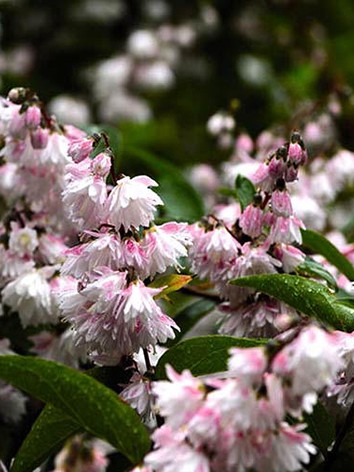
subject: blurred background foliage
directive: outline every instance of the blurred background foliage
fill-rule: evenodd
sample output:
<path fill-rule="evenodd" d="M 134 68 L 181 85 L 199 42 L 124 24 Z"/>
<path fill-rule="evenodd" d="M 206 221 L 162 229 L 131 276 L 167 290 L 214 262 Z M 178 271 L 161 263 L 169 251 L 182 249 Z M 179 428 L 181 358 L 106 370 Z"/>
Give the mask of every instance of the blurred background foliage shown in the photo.
<path fill-rule="evenodd" d="M 66 94 L 79 99 L 88 106 L 88 121 L 96 123 L 107 121 L 123 130 L 125 139 L 181 165 L 202 162 L 218 163 L 227 156 L 226 150 L 218 149 L 204 127 L 209 117 L 220 109 L 231 111 L 235 116 L 238 132 L 246 129 L 253 138 L 262 130 L 272 125 L 280 124 L 289 128 L 300 127 L 309 115 L 313 116 L 332 95 L 341 102 L 342 114 L 337 119 L 340 140 L 343 146 L 353 150 L 354 102 L 351 94 L 354 81 L 354 63 L 351 58 L 354 41 L 354 3 L 350 0 L 333 1 L 297 0 L 217 0 L 213 1 L 193 0 L 63 0 L 59 2 L 44 0 L 1 0 L 0 4 L 1 34 L 0 74 L 2 95 L 15 85 L 23 85 L 34 88 L 46 103 L 58 95 Z M 166 25 L 189 28 L 190 39 L 178 51 L 178 60 L 173 63 L 173 84 L 161 87 L 147 87 L 143 90 L 131 81 L 124 88 L 147 102 L 150 112 L 142 119 L 106 119 L 97 96 L 97 88 L 101 87 L 93 68 L 102 61 L 118 55 L 130 56 L 126 45 L 133 31 L 147 29 L 153 32 Z"/>

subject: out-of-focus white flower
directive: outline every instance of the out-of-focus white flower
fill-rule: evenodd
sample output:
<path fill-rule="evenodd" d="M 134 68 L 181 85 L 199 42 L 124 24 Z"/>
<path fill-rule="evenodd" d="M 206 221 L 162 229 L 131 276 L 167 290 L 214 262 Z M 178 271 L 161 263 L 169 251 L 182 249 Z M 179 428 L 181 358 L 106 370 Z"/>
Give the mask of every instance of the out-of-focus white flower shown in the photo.
<path fill-rule="evenodd" d="M 144 29 L 135 31 L 131 34 L 128 40 L 127 47 L 128 52 L 138 59 L 149 59 L 153 58 L 157 56 L 159 52 L 159 44 L 157 39 L 153 32 L 149 30 L 142 30 Z"/>
<path fill-rule="evenodd" d="M 320 231 L 324 229 L 326 222 L 326 213 L 323 207 L 319 205 L 317 201 L 313 198 L 309 196 L 299 194 L 299 195 L 294 194 L 291 198 L 292 205 L 295 213 L 298 217 L 304 224 L 306 228 L 315 230 Z"/>
<path fill-rule="evenodd" d="M 92 75 L 94 94 L 98 100 L 110 98 L 113 94 L 117 94 L 121 88 L 127 84 L 131 75 L 133 66 L 132 60 L 128 56 L 120 55 L 106 60 L 99 63 Z"/>
<path fill-rule="evenodd" d="M 10 307 L 13 312 L 18 312 L 23 326 L 36 325 L 56 321 L 56 317 L 53 308 L 50 287 L 46 279 L 44 269 L 34 269 L 29 272 L 24 273 L 11 282 L 6 285 L 2 292 L 2 296 L 3 302 Z"/>
<path fill-rule="evenodd" d="M 138 66 L 134 73 L 134 77 L 137 86 L 147 90 L 164 89 L 168 89 L 174 85 L 175 80 L 175 76 L 169 65 L 165 62 L 160 60 L 161 61 L 155 61 L 151 63 Z"/>
<path fill-rule="evenodd" d="M 51 100 L 48 104 L 48 108 L 61 122 L 66 123 L 71 123 L 77 126 L 82 126 L 86 125 L 90 122 L 91 118 L 90 114 L 90 110 L 86 102 L 75 97 L 67 95 L 58 95 Z"/>
<path fill-rule="evenodd" d="M 141 123 L 149 121 L 152 117 L 152 113 L 147 101 L 129 94 L 123 90 L 117 90 L 117 92 L 108 97 L 101 102 L 99 106 L 99 114 L 102 119 L 109 122 L 130 121 Z"/>
<path fill-rule="evenodd" d="M 208 132 L 212 135 L 217 136 L 226 131 L 229 132 L 234 129 L 236 124 L 234 118 L 230 115 L 224 112 L 218 112 L 210 117 L 207 123 L 207 128 Z"/>
<path fill-rule="evenodd" d="M 39 243 L 36 231 L 29 227 L 19 228 L 13 226 L 10 234 L 9 243 L 9 249 L 15 254 L 17 254 L 21 257 L 28 256 L 32 256 L 34 251 L 38 247 Z"/>

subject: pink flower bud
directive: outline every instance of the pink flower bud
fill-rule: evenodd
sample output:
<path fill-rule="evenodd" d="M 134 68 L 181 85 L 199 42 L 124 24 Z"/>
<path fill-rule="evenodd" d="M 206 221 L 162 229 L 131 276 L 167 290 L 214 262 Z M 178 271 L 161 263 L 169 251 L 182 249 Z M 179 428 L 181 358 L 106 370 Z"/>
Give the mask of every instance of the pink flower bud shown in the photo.
<path fill-rule="evenodd" d="M 293 165 L 287 166 L 284 178 L 286 182 L 292 182 L 298 179 L 298 167 Z"/>
<path fill-rule="evenodd" d="M 10 135 L 15 138 L 20 140 L 25 139 L 27 132 L 25 121 L 25 117 L 24 114 L 20 114 L 17 108 L 14 108 L 12 114 L 12 118 L 10 123 L 9 130 Z"/>
<path fill-rule="evenodd" d="M 292 164 L 299 165 L 303 164 L 306 159 L 304 158 L 305 153 L 300 144 L 296 142 L 294 143 L 291 142 L 289 145 L 289 149 L 288 153 L 289 159 Z"/>
<path fill-rule="evenodd" d="M 47 147 L 49 135 L 49 131 L 50 130 L 39 127 L 38 128 L 31 130 L 30 136 L 32 147 L 35 149 L 43 149 Z"/>
<path fill-rule="evenodd" d="M 98 154 L 92 161 L 92 172 L 96 175 L 98 175 L 102 177 L 106 177 L 109 173 L 111 168 L 111 160 L 110 156 L 106 153 L 105 152 Z"/>
<path fill-rule="evenodd" d="M 39 107 L 37 106 L 31 106 L 26 110 L 25 115 L 25 119 L 26 125 L 30 128 L 34 129 L 38 127 L 40 125 L 41 117 L 41 111 Z"/>
<path fill-rule="evenodd" d="M 290 197 L 287 191 L 275 190 L 272 194 L 271 200 L 271 204 L 272 208 L 274 214 L 278 216 L 288 217 L 292 215 L 293 211 Z"/>
<path fill-rule="evenodd" d="M 78 163 L 89 157 L 90 154 L 93 148 L 93 142 L 92 138 L 88 138 L 84 139 L 78 139 L 71 142 L 68 148 L 68 153 L 75 163 Z"/>
<path fill-rule="evenodd" d="M 260 236 L 262 232 L 263 220 L 263 214 L 262 210 L 258 207 L 252 204 L 247 206 L 247 207 L 240 217 L 239 224 L 243 232 L 247 235 L 253 238 Z"/>
<path fill-rule="evenodd" d="M 286 167 L 286 165 L 283 159 L 279 159 L 275 157 L 273 157 L 269 163 L 268 170 L 269 174 L 276 179 L 281 178 L 282 178 Z"/>

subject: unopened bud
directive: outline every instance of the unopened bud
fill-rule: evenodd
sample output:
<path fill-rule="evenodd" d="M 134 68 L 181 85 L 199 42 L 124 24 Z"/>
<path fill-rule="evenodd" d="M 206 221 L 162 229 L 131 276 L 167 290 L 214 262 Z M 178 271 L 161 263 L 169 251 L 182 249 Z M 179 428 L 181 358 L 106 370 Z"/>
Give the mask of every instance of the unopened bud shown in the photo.
<path fill-rule="evenodd" d="M 110 155 L 105 152 L 98 154 L 92 161 L 92 170 L 95 175 L 99 175 L 103 177 L 107 176 L 111 168 L 111 159 Z"/>
<path fill-rule="evenodd" d="M 75 140 L 71 142 L 68 149 L 68 153 L 75 163 L 78 163 L 89 157 L 90 153 L 91 153 L 94 146 L 95 142 L 97 142 L 95 136 L 92 140 L 91 138 Z"/>
<path fill-rule="evenodd" d="M 48 143 L 49 134 L 49 130 L 38 127 L 37 129 L 31 131 L 30 136 L 32 147 L 35 149 L 45 149 Z"/>
<path fill-rule="evenodd" d="M 25 118 L 26 124 L 28 127 L 33 129 L 37 128 L 40 124 L 41 118 L 41 111 L 39 107 L 35 106 L 31 106 L 26 110 L 25 114 Z"/>
<path fill-rule="evenodd" d="M 11 89 L 8 94 L 8 98 L 12 103 L 17 104 L 22 104 L 27 98 L 28 93 L 28 89 L 21 87 L 17 87 L 12 89 Z"/>

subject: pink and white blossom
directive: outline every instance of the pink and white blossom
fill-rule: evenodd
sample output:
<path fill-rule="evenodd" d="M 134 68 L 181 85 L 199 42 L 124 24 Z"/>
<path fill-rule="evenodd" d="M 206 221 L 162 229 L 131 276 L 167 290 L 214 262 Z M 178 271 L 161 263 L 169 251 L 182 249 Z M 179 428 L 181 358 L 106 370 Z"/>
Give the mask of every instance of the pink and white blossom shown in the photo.
<path fill-rule="evenodd" d="M 137 176 L 133 178 L 124 177 L 117 181 L 116 185 L 110 193 L 105 206 L 105 215 L 107 222 L 115 226 L 118 231 L 122 225 L 126 231 L 132 227 L 137 229 L 141 226 L 148 227 L 153 218 L 157 206 L 163 204 L 161 198 L 148 187 L 159 185 L 153 180 L 146 176 Z"/>

